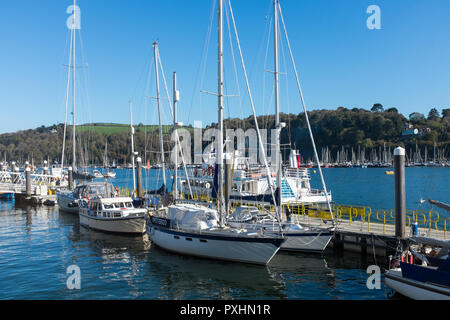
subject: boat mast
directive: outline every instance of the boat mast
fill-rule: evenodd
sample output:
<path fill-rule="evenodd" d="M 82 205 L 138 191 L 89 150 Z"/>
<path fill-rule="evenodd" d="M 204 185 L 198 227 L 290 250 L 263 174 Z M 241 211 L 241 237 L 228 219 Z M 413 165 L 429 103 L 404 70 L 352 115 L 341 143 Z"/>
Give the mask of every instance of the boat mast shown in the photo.
<path fill-rule="evenodd" d="M 177 130 L 177 103 L 179 99 L 179 93 L 177 89 L 177 85 L 176 72 L 173 72 L 173 123 L 175 133 Z M 178 175 L 177 171 L 178 167 L 178 141 L 176 141 L 175 145 L 174 166 L 174 177 L 173 194 L 174 200 L 176 200 L 178 195 L 177 192 L 177 187 L 178 189 L 177 183 Z"/>
<path fill-rule="evenodd" d="M 276 199 L 278 207 L 278 218 L 281 219 L 282 212 L 281 193 L 281 185 L 282 165 L 281 160 L 280 141 L 280 137 L 281 127 L 279 113 L 279 77 L 278 46 L 278 0 L 273 0 L 274 12 L 274 19 L 273 23 L 274 27 L 274 76 L 275 110 L 275 117 L 276 141 L 275 152 L 277 172 L 277 197 Z"/>
<path fill-rule="evenodd" d="M 132 156 L 131 158 L 132 162 L 132 166 L 133 184 L 133 193 L 135 192 L 136 188 L 135 169 L 135 165 L 134 142 L 134 128 L 132 122 L 132 101 L 129 101 L 130 117 L 130 125 L 131 145 L 131 149 Z"/>
<path fill-rule="evenodd" d="M 72 167 L 74 172 L 76 171 L 76 141 L 75 124 L 76 126 L 75 119 L 75 31 L 76 11 L 77 13 L 76 6 L 76 0 L 74 0 L 73 3 L 73 9 L 72 30 L 72 34 L 73 32 L 72 39 L 73 53 L 72 57 L 73 61 L 72 66 L 73 70 L 72 75 L 72 91 L 73 99 L 72 103 L 73 127 L 72 133 L 73 143 Z"/>
<path fill-rule="evenodd" d="M 223 0 L 219 0 L 218 3 L 218 130 L 216 157 L 216 160 L 218 172 L 217 208 L 218 208 L 219 220 L 220 226 L 224 226 L 223 198 L 224 177 L 223 176 L 223 110 L 224 106 L 223 93 L 223 17 L 222 13 L 223 7 Z"/>
<path fill-rule="evenodd" d="M 160 101 L 159 80 L 159 67 L 158 48 L 158 44 L 156 41 L 153 43 L 154 51 L 155 69 L 156 79 L 156 91 L 157 97 L 156 95 L 158 109 L 159 123 L 160 146 L 161 157 L 162 167 L 162 171 L 163 183 L 165 189 L 167 187 L 165 173 L 165 160 L 164 156 L 163 137 L 162 129 L 161 114 Z"/>

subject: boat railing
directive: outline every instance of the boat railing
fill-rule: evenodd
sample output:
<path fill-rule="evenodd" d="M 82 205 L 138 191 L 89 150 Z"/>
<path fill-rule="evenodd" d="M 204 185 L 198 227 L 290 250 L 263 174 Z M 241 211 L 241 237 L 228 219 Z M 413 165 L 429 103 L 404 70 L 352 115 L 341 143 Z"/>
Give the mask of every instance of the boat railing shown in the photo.
<path fill-rule="evenodd" d="M 286 177 L 295 178 L 309 178 L 308 169 L 304 168 L 286 168 L 284 171 L 283 175 Z"/>

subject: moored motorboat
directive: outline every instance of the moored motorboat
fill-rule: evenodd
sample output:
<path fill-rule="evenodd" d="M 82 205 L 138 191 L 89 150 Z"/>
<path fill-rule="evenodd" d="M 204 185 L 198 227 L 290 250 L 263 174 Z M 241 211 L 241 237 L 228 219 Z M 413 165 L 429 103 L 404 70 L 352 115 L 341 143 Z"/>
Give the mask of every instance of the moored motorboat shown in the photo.
<path fill-rule="evenodd" d="M 111 178 L 115 178 L 116 176 L 116 172 L 112 171 L 107 171 L 104 175 L 104 177 Z"/>
<path fill-rule="evenodd" d="M 111 183 L 101 182 L 92 182 L 77 186 L 74 190 L 68 190 L 60 191 L 56 193 L 58 205 L 61 210 L 68 212 L 75 213 L 79 213 L 79 205 L 81 200 L 88 200 L 98 196 L 105 197 L 110 197 L 115 195 L 115 191 L 113 186 Z"/>
<path fill-rule="evenodd" d="M 104 198 L 99 197 L 88 201 L 82 201 L 79 212 L 80 224 L 91 229 L 109 232 L 127 234 L 143 234 L 146 230 L 146 221 L 147 209 L 134 208 L 131 197 L 126 197 Z"/>
<path fill-rule="evenodd" d="M 95 178 L 102 178 L 104 177 L 103 174 L 101 174 L 99 170 L 95 169 L 94 171 L 93 169 L 93 174 Z"/>

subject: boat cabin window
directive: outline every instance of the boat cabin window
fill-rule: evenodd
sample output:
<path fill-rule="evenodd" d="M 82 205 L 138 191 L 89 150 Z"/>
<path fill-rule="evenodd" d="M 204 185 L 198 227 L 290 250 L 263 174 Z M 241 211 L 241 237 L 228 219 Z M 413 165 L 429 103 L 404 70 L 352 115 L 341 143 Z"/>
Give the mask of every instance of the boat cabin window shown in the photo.
<path fill-rule="evenodd" d="M 80 195 L 80 188 L 75 188 L 75 190 L 73 192 L 73 197 L 76 199 L 78 199 Z"/>
<path fill-rule="evenodd" d="M 104 203 L 103 205 L 104 209 L 113 209 L 114 207 L 114 205 L 110 203 Z"/>

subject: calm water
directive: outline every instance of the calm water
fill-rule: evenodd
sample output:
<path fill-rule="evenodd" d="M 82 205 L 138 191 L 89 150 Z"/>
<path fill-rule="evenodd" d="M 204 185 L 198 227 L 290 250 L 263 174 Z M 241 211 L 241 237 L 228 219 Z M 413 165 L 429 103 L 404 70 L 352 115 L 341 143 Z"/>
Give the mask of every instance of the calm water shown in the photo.
<path fill-rule="evenodd" d="M 381 290 L 369 290 L 366 286 L 367 275 L 365 271 L 367 266 L 374 263 L 371 259 L 364 261 L 358 256 L 346 253 L 344 257 L 335 256 L 332 251 L 321 254 L 277 254 L 267 267 L 221 262 L 182 256 L 166 252 L 152 245 L 146 236 L 141 237 L 117 236 L 89 230 L 79 226 L 78 217 L 70 213 L 60 212 L 57 207 L 45 207 L 35 208 L 18 205 L 11 201 L 0 202 L 0 299 L 253 299 L 388 299 L 391 295 L 390 289 L 384 287 L 383 280 Z M 341 203 L 368 205 L 377 208 L 393 208 L 393 176 L 385 175 L 383 169 L 324 169 L 328 188 L 332 190 L 334 201 Z M 448 197 L 450 170 L 446 168 L 407 168 L 407 207 L 413 209 L 430 207 L 425 204 L 420 204 L 419 200 L 431 198 L 450 203 Z M 81 271 L 81 290 L 69 290 L 66 285 L 67 278 L 66 269 L 71 265 L 78 265 Z M 130 170 L 117 170 L 116 185 L 131 184 Z M 158 172 L 152 171 L 148 184 L 152 187 L 156 186 Z M 311 173 L 314 187 L 320 187 L 318 174 Z"/>

